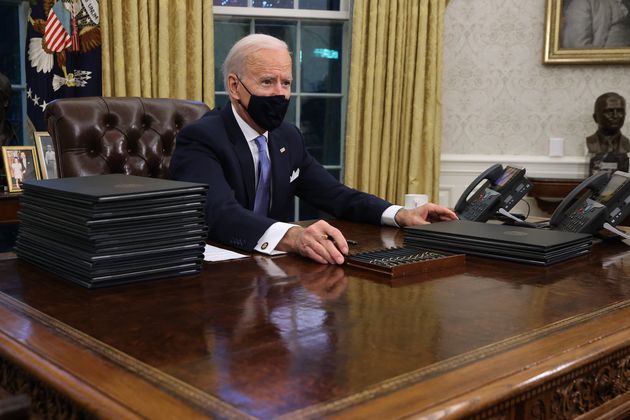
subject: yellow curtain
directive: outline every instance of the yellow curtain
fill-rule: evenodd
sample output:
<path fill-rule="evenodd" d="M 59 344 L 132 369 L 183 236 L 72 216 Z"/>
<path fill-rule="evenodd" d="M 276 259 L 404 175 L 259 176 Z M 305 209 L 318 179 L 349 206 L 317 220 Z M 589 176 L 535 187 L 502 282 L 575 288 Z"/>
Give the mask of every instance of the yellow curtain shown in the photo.
<path fill-rule="evenodd" d="M 443 19 L 447 0 L 363 0 L 354 2 L 352 28 L 352 44 L 347 115 L 345 166 L 345 182 L 354 187 L 383 197 L 394 203 L 402 204 L 404 193 L 426 193 L 436 202 L 438 198 L 441 143 L 441 74 Z"/>
<path fill-rule="evenodd" d="M 207 0 L 101 0 L 102 58 L 103 96 L 123 96 L 160 97 L 203 101 L 212 107 L 214 103 L 214 50 L 212 2 Z"/>

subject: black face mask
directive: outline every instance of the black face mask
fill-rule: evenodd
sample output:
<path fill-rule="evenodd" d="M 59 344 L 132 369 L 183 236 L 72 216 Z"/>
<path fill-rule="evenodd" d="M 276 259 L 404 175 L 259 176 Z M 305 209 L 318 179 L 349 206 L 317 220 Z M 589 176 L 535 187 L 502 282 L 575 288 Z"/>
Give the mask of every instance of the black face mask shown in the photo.
<path fill-rule="evenodd" d="M 282 122 L 287 111 L 290 99 L 286 99 L 283 95 L 265 96 L 260 96 L 252 94 L 249 90 L 237 76 L 237 78 L 250 95 L 250 100 L 247 108 L 239 101 L 239 102 L 246 110 L 256 124 L 265 130 L 270 131 L 278 127 Z"/>

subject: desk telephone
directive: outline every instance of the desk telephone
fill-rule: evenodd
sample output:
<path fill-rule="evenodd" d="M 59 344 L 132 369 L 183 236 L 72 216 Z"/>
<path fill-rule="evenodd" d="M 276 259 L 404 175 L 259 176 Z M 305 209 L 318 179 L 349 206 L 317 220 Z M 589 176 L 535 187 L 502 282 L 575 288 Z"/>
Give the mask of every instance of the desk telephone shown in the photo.
<path fill-rule="evenodd" d="M 501 208 L 508 211 L 518 203 L 533 186 L 525 176 L 525 169 L 508 166 L 504 168 L 499 164 L 494 164 L 478 176 L 465 190 L 457 202 L 454 209 L 460 219 L 482 222 L 486 222 L 490 218 Z M 470 194 L 481 182 L 485 181 L 472 195 Z"/>
<path fill-rule="evenodd" d="M 611 173 L 603 171 L 594 174 L 578 185 L 559 205 L 549 221 L 550 229 L 582 233 L 594 233 L 601 229 L 606 222 L 613 226 L 624 220 L 630 212 L 630 173 L 618 171 Z"/>

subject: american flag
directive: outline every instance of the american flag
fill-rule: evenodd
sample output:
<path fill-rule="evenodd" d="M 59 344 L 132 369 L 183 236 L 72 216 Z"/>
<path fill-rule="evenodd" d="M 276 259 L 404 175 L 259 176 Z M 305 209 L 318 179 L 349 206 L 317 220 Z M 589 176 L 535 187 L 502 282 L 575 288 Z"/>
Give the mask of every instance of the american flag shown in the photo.
<path fill-rule="evenodd" d="M 44 36 L 45 47 L 52 52 L 60 52 L 72 45 L 72 40 L 70 35 L 71 27 L 71 19 L 70 12 L 64 7 L 63 2 L 59 0 L 55 4 L 51 9 L 47 18 Z"/>

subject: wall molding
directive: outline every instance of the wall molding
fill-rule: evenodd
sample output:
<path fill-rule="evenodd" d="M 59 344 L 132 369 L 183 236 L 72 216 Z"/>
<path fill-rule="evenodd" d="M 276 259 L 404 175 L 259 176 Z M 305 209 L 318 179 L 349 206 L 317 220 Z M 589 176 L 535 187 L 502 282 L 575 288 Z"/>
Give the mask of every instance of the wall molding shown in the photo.
<path fill-rule="evenodd" d="M 562 178 L 582 178 L 586 176 L 588 171 L 588 156 L 576 156 L 554 157 L 530 155 L 499 155 L 477 154 L 441 154 L 441 174 L 469 174 L 474 176 L 494 163 L 508 164 L 526 168 L 527 174 L 533 177 Z"/>

